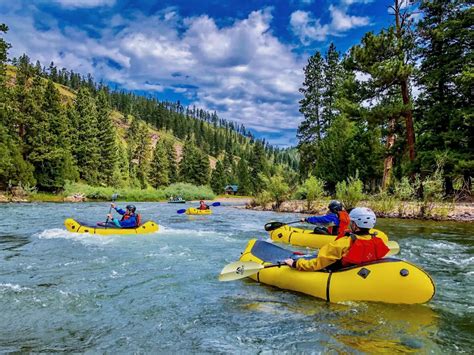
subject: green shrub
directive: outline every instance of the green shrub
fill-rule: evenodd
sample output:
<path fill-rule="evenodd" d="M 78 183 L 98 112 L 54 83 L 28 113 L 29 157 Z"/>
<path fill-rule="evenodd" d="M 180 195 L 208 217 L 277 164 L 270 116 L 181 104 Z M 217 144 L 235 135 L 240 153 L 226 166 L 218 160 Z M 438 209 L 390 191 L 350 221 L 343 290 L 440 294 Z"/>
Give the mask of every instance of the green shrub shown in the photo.
<path fill-rule="evenodd" d="M 307 210 L 310 210 L 314 201 L 321 199 L 325 195 L 324 187 L 325 183 L 324 181 L 313 176 L 308 177 L 305 181 L 301 187 L 301 190 L 305 192 L 306 206 Z"/>
<path fill-rule="evenodd" d="M 347 181 L 342 181 L 336 184 L 336 198 L 343 203 L 346 209 L 351 209 L 356 207 L 357 203 L 363 199 L 364 195 L 362 191 L 363 189 L 363 185 L 362 181 L 358 178 L 358 174 L 354 177 L 347 178 Z"/>
<path fill-rule="evenodd" d="M 396 181 L 394 185 L 394 190 L 395 196 L 401 200 L 406 201 L 410 201 L 416 198 L 416 186 L 410 182 L 408 178 L 407 177 L 403 177 L 400 181 Z"/>
<path fill-rule="evenodd" d="M 255 197 L 251 203 L 252 206 L 264 206 L 273 201 L 272 198 L 271 194 L 267 191 L 263 191 L 259 193 L 255 196 Z"/>
<path fill-rule="evenodd" d="M 368 203 L 369 206 L 374 212 L 379 213 L 386 215 L 394 211 L 396 206 L 400 201 L 397 201 L 395 197 L 389 194 L 385 191 L 381 191 L 380 193 L 372 196 Z"/>
<path fill-rule="evenodd" d="M 267 177 L 261 174 L 262 181 L 264 181 L 265 186 L 265 190 L 276 204 L 276 208 L 279 208 L 281 204 L 287 197 L 289 193 L 289 186 L 284 180 L 283 175 L 277 174 L 271 177 Z"/>

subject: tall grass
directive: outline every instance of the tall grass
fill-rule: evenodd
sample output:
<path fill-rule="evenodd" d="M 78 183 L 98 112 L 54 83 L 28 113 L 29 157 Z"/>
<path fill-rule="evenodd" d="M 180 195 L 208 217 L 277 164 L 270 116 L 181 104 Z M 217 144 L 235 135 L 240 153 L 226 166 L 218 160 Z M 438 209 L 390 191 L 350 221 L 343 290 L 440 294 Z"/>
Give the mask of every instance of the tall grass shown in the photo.
<path fill-rule="evenodd" d="M 200 199 L 214 199 L 215 195 L 209 187 L 205 186 L 197 186 L 186 183 L 176 183 L 164 188 L 158 189 L 149 188 L 145 189 L 133 188 L 122 188 L 104 187 L 92 186 L 80 183 L 67 183 L 65 187 L 64 193 L 66 196 L 79 193 L 84 194 L 85 197 L 90 200 L 111 200 L 113 194 L 118 193 L 118 200 L 133 201 L 153 201 L 166 200 L 173 196 L 180 196 L 187 200 Z"/>

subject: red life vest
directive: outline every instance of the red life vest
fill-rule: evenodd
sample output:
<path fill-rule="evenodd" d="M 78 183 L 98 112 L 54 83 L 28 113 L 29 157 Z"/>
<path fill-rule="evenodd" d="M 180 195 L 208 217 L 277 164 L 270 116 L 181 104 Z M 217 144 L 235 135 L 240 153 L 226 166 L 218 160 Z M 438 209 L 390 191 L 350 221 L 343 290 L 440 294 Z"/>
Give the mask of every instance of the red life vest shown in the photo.
<path fill-rule="evenodd" d="M 134 212 L 133 216 L 134 215 L 136 219 L 136 225 L 137 227 L 141 225 L 141 215 L 139 214 L 135 214 Z M 123 221 L 127 220 L 132 217 L 132 214 L 128 214 L 127 213 L 123 215 L 121 221 Z"/>
<path fill-rule="evenodd" d="M 349 229 L 350 221 L 350 217 L 347 211 L 339 211 L 338 214 L 339 222 L 338 231 L 336 239 L 337 240 L 345 236 L 346 231 Z"/>
<path fill-rule="evenodd" d="M 351 237 L 352 241 L 348 252 L 342 259 L 342 266 L 346 266 L 356 264 L 360 264 L 364 263 L 378 260 L 382 258 L 389 252 L 389 248 L 384 244 L 383 240 L 374 236 L 369 240 L 365 240 L 359 239 L 354 235 L 352 233 Z"/>

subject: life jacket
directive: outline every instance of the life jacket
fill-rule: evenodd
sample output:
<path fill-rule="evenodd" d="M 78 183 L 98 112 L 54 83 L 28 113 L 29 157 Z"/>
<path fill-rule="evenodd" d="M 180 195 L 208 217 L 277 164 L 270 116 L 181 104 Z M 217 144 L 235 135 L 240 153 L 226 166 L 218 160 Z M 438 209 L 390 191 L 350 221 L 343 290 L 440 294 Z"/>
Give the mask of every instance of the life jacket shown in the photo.
<path fill-rule="evenodd" d="M 337 240 L 345 236 L 347 230 L 348 230 L 350 223 L 350 217 L 347 211 L 339 211 L 338 213 L 339 223 L 336 240 Z"/>
<path fill-rule="evenodd" d="M 342 266 L 347 266 L 355 264 L 360 264 L 364 263 L 378 260 L 382 258 L 389 252 L 389 248 L 384 244 L 383 240 L 372 235 L 370 240 L 366 240 L 358 239 L 356 235 L 351 234 L 351 244 L 348 252 L 342 259 Z"/>
<path fill-rule="evenodd" d="M 136 225 L 137 227 L 141 225 L 141 215 L 136 213 L 133 213 L 133 215 L 129 214 L 124 214 L 122 217 L 121 221 L 123 221 L 127 220 L 133 216 L 135 216 L 136 221 Z"/>

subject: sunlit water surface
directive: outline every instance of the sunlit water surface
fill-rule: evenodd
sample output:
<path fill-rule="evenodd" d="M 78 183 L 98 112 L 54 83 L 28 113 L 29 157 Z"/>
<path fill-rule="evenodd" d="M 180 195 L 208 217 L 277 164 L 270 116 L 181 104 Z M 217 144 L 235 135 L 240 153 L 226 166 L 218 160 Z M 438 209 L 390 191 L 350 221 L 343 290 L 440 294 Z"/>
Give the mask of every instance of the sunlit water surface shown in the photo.
<path fill-rule="evenodd" d="M 314 352 L 414 352 L 418 353 L 471 352 L 474 345 L 474 234 L 474 224 L 411 221 L 405 220 L 380 220 L 378 226 L 401 245 L 400 257 L 420 265 L 435 279 L 437 295 L 428 305 L 393 305 L 358 302 L 332 304 L 307 296 L 277 289 L 246 280 L 219 284 L 217 276 L 224 265 L 237 259 L 251 237 L 268 238 L 261 226 L 269 220 L 291 221 L 301 217 L 297 215 L 250 211 L 229 206 L 216 207 L 212 216 L 192 217 L 175 213 L 184 206 L 161 203 L 136 203 L 144 218 L 156 220 L 162 226 L 157 234 L 124 236 L 100 236 L 73 234 L 66 231 L 63 225 L 64 218 L 73 217 L 80 220 L 101 221 L 109 210 L 105 203 L 38 204 L 1 204 L 0 240 L 0 352 L 20 351 L 49 352 L 119 351 L 123 352 L 180 351 L 221 353 L 229 352 L 254 353 L 263 351 Z"/>

